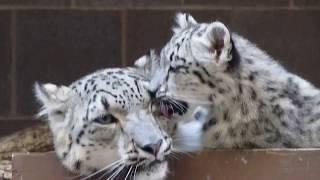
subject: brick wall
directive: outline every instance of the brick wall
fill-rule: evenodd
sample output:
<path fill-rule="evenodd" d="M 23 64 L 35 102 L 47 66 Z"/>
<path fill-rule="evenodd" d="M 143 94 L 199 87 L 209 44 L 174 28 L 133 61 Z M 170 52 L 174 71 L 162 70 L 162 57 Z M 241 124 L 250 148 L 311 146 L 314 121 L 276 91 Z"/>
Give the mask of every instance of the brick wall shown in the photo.
<path fill-rule="evenodd" d="M 170 27 L 173 21 L 173 15 L 178 11 L 191 12 L 198 21 L 220 20 L 228 24 L 231 29 L 247 37 L 276 58 L 290 70 L 301 75 L 320 87 L 320 76 L 319 72 L 320 60 L 320 0 L 180 0 L 43 0 L 0 0 L 0 135 L 40 122 L 34 118 L 37 106 L 33 97 L 32 88 L 33 81 L 67 84 L 83 75 L 100 68 L 130 65 L 137 58 L 151 48 L 161 48 L 171 35 Z"/>

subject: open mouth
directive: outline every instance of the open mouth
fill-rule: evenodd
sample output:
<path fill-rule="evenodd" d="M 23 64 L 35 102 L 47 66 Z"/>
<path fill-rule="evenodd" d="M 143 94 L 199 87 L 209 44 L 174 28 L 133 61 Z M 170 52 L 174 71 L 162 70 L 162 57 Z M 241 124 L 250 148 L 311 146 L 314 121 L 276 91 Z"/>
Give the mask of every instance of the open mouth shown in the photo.
<path fill-rule="evenodd" d="M 159 107 L 160 114 L 168 118 L 174 115 L 175 114 L 182 115 L 186 113 L 188 109 L 188 103 L 184 101 L 168 98 L 159 98 L 157 102 Z"/>

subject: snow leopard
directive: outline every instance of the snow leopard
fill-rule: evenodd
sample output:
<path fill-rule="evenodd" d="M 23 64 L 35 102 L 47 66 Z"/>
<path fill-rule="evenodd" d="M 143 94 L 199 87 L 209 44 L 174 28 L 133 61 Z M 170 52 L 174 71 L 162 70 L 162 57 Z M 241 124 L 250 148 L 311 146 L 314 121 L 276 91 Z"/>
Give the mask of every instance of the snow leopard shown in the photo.
<path fill-rule="evenodd" d="M 157 120 L 155 108 L 151 108 L 152 104 L 152 97 L 148 87 L 148 80 L 152 72 L 150 62 L 157 62 L 148 59 L 155 58 L 152 54 L 148 56 L 143 56 L 136 61 L 136 67 L 118 68 L 109 68 L 97 71 L 83 77 L 67 86 L 48 83 L 44 84 L 35 83 L 34 88 L 36 98 L 42 106 L 38 116 L 43 116 L 47 119 L 53 135 L 55 150 L 57 156 L 65 167 L 71 171 L 83 175 L 87 179 L 103 173 L 99 178 L 115 178 L 123 174 L 125 178 L 142 180 L 147 179 L 165 179 L 168 169 L 167 160 L 173 152 L 186 151 L 191 148 L 199 146 L 202 125 L 206 115 L 206 111 L 200 107 L 195 112 L 193 121 L 179 125 L 172 123 L 165 119 Z M 180 141 L 186 136 L 193 141 L 184 143 Z M 181 140 L 175 143 L 172 137 L 173 134 Z M 176 112 L 184 113 L 178 106 Z M 178 134 L 173 132 L 179 130 Z"/>
<path fill-rule="evenodd" d="M 154 77 L 151 81 L 152 88 L 161 106 L 162 99 L 172 99 L 186 101 L 189 109 L 183 115 L 170 111 L 170 106 L 162 107 L 162 114 L 178 121 L 185 121 L 195 107 L 202 104 L 208 111 L 209 115 L 202 128 L 202 138 L 201 143 L 204 147 L 217 148 L 285 148 L 320 147 L 320 91 L 314 85 L 298 76 L 287 71 L 279 62 L 245 38 L 230 30 L 226 25 L 219 21 L 198 23 L 189 13 L 177 13 L 176 18 L 176 23 L 173 28 L 173 35 L 160 52 L 159 75 Z"/>

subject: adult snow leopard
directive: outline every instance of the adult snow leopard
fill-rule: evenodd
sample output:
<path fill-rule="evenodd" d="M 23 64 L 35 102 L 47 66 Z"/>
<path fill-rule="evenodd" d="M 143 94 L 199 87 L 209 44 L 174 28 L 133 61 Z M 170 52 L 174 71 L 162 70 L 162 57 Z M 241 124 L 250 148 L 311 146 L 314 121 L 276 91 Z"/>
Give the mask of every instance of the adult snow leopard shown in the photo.
<path fill-rule="evenodd" d="M 209 111 L 209 117 L 203 127 L 203 144 L 208 147 L 219 148 L 265 148 L 269 147 L 286 148 L 311 147 L 320 147 L 320 91 L 307 81 L 287 71 L 277 62 L 254 44 L 235 33 L 231 33 L 223 23 L 216 21 L 209 23 L 198 23 L 191 15 L 179 13 L 176 17 L 176 25 L 173 29 L 174 35 L 161 51 L 161 62 L 159 68 L 163 75 L 154 77 L 153 88 L 159 101 L 172 98 L 187 101 L 191 110 L 198 105 L 205 105 Z M 186 119 L 187 113 L 182 116 L 175 113 L 171 113 L 162 108 L 164 116 L 172 115 L 172 119 Z"/>
<path fill-rule="evenodd" d="M 113 68 L 101 70 L 88 75 L 74 82 L 69 86 L 59 86 L 52 84 L 35 84 L 35 91 L 37 99 L 43 105 L 39 115 L 47 117 L 53 135 L 56 154 L 66 168 L 74 172 L 84 175 L 88 175 L 85 179 L 94 175 L 100 172 L 109 172 L 110 178 L 115 178 L 121 173 L 126 173 L 126 178 L 147 179 L 162 179 L 166 176 L 167 168 L 167 156 L 174 151 L 178 151 L 178 148 L 198 146 L 195 140 L 195 144 L 189 143 L 173 143 L 171 136 L 174 132 L 173 124 L 163 120 L 156 120 L 153 115 L 154 113 L 151 107 L 152 98 L 148 89 L 148 79 L 151 75 L 151 66 L 150 62 L 157 62 L 148 59 L 155 58 L 153 55 L 140 58 L 136 63 L 137 68 Z M 202 129 L 198 122 L 203 121 L 206 112 L 200 108 L 197 112 L 193 124 L 184 124 L 174 129 L 181 129 L 180 133 L 175 134 L 182 140 L 184 135 L 197 138 L 197 132 Z M 182 109 L 178 107 L 176 113 Z M 193 132 L 189 131 L 190 126 Z M 110 165 L 110 161 L 115 161 Z"/>

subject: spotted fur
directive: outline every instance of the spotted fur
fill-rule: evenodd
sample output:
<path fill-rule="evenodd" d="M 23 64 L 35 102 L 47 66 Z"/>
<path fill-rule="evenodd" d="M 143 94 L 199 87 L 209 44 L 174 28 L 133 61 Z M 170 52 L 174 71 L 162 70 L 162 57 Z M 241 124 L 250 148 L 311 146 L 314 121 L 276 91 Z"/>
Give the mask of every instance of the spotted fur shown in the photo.
<path fill-rule="evenodd" d="M 206 106 L 209 112 L 209 117 L 203 125 L 203 140 L 205 146 L 216 148 L 258 148 L 275 147 L 279 148 L 320 147 L 320 91 L 309 82 L 287 71 L 274 59 L 254 44 L 235 33 L 231 33 L 223 23 L 217 21 L 209 23 L 197 23 L 191 15 L 179 13 L 177 17 L 177 24 L 174 28 L 174 35 L 161 52 L 161 65 L 159 70 L 163 76 L 154 78 L 153 82 L 157 98 L 175 99 L 188 102 L 189 108 L 188 112 L 182 116 L 176 115 L 171 118 L 184 121 L 193 109 L 199 105 Z"/>
<path fill-rule="evenodd" d="M 172 139 L 168 135 L 165 124 L 160 121 L 156 121 L 152 114 L 150 93 L 147 88 L 149 71 L 145 71 L 144 66 L 134 68 L 117 68 L 101 70 L 88 75 L 74 82 L 69 86 L 59 86 L 52 84 L 35 84 L 35 93 L 38 100 L 43 105 L 39 115 L 47 117 L 54 138 L 55 150 L 57 155 L 61 161 L 69 170 L 85 175 L 91 175 L 102 170 L 109 170 L 110 174 L 116 175 L 122 170 L 132 177 L 133 173 L 136 179 L 163 179 L 167 171 L 167 163 L 166 158 L 172 150 Z M 116 160 L 118 161 L 108 168 L 109 163 Z M 141 61 L 148 57 L 142 57 Z"/>

